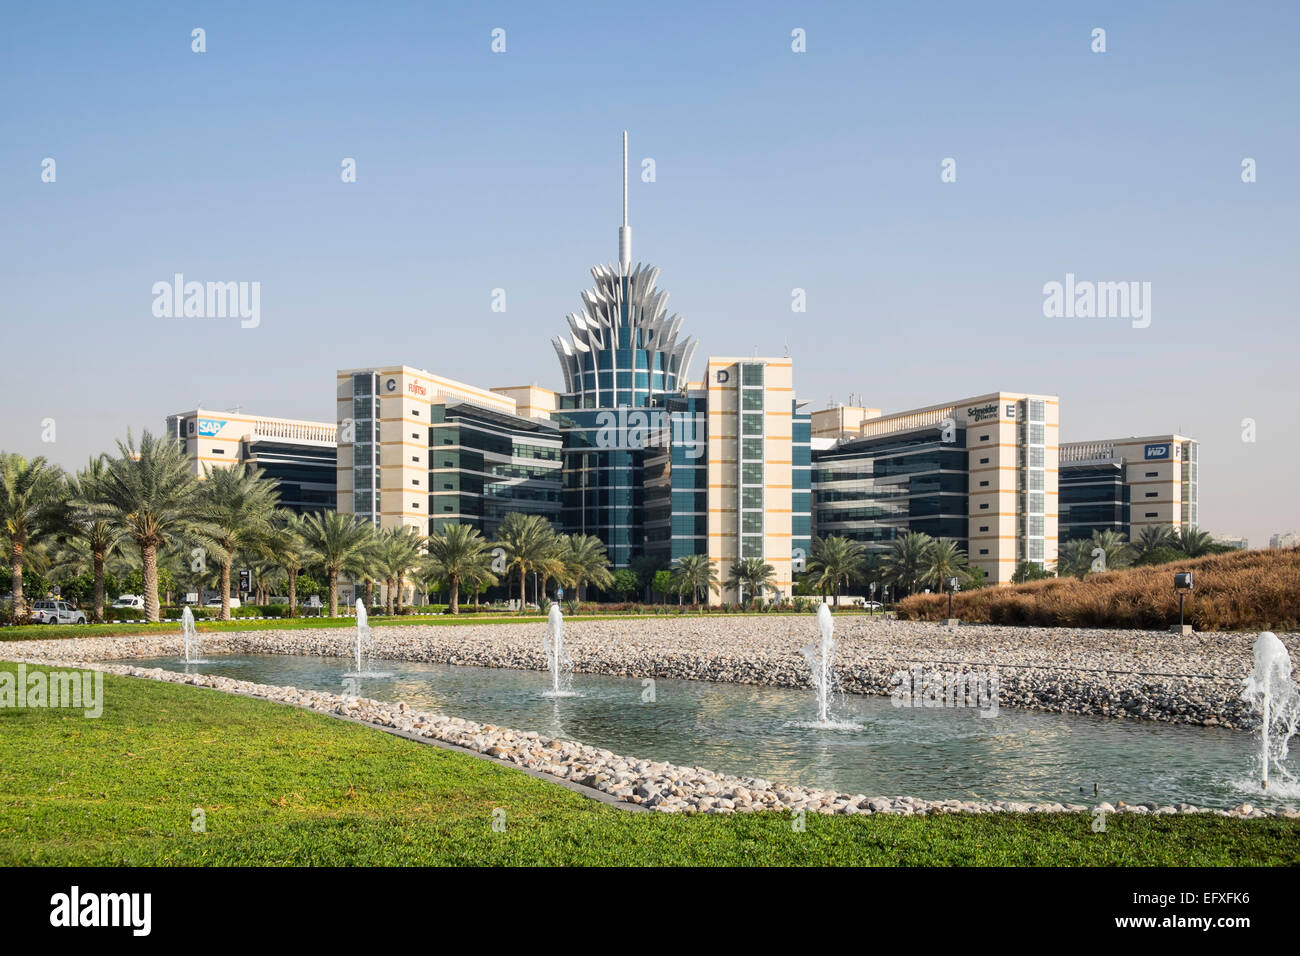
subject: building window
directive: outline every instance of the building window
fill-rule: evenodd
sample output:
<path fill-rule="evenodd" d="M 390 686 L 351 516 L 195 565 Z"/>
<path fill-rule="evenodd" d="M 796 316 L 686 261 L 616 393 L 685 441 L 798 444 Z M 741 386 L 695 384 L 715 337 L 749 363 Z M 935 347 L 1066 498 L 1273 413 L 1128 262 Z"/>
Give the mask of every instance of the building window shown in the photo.
<path fill-rule="evenodd" d="M 989 507 L 988 503 L 983 503 L 979 505 L 980 509 L 981 510 L 985 510 Z"/>
<path fill-rule="evenodd" d="M 979 440 L 983 442 L 985 441 L 989 441 L 990 440 L 990 436 L 986 434 L 985 435 L 981 435 Z"/>
<path fill-rule="evenodd" d="M 412 413 L 413 415 L 418 417 L 419 415 L 419 410 L 417 409 L 412 409 Z"/>
<path fill-rule="evenodd" d="M 219 454 L 224 455 L 224 449 L 212 448 L 213 454 Z"/>
<path fill-rule="evenodd" d="M 982 555 L 988 555 L 989 553 L 989 549 L 985 548 L 986 549 L 980 549 L 979 554 Z"/>
<path fill-rule="evenodd" d="M 989 526 L 980 526 L 979 528 L 980 532 L 986 532 L 989 530 Z"/>
<path fill-rule="evenodd" d="M 414 464 L 419 462 L 419 460 L 418 456 L 411 456 L 411 460 Z"/>
<path fill-rule="evenodd" d="M 1154 512 L 1147 512 L 1144 517 L 1150 518 L 1154 518 L 1158 517 L 1158 513 Z"/>
<path fill-rule="evenodd" d="M 412 479 L 412 485 L 418 487 L 419 485 L 419 480 L 417 479 Z"/>
<path fill-rule="evenodd" d="M 984 480 L 980 482 L 980 487 L 986 487 L 990 484 L 988 480 Z"/>
<path fill-rule="evenodd" d="M 1159 493 L 1155 491 L 1145 492 L 1145 497 L 1149 498 L 1158 497 Z"/>
<path fill-rule="evenodd" d="M 1150 471 L 1145 473 L 1145 478 L 1154 478 L 1158 477 L 1158 472 Z"/>
<path fill-rule="evenodd" d="M 990 459 L 986 457 L 987 458 L 981 458 L 979 461 L 980 464 L 988 464 L 990 460 Z"/>

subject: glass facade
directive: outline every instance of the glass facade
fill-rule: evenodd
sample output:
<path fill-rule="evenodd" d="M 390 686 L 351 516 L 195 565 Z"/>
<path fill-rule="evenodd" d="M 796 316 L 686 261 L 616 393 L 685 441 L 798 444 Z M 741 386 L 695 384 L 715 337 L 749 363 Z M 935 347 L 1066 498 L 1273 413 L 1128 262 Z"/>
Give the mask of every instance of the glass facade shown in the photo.
<path fill-rule="evenodd" d="M 849 441 L 815 455 L 811 470 L 813 532 L 819 536 L 839 535 L 864 543 L 871 551 L 887 551 L 896 538 L 913 531 L 954 540 L 963 551 L 968 550 L 968 478 L 965 428 L 959 427 L 952 431 L 953 441 L 945 443 L 942 425 L 879 437 Z"/>
<path fill-rule="evenodd" d="M 1062 466 L 1059 473 L 1060 520 L 1058 537 L 1062 541 L 1088 538 L 1096 531 L 1108 531 L 1128 535 L 1130 527 L 1130 489 L 1124 477 L 1125 463 L 1120 460 L 1073 466 Z"/>
<path fill-rule="evenodd" d="M 263 469 L 265 478 L 279 480 L 280 506 L 297 513 L 310 513 L 335 509 L 337 497 L 337 448 L 326 446 L 317 447 L 306 445 L 260 440 L 245 442 L 241 458 L 251 465 Z"/>
<path fill-rule="evenodd" d="M 353 512 L 362 519 L 378 525 L 380 515 L 380 421 L 378 399 L 378 374 L 373 372 L 353 374 L 353 406 L 352 413 L 354 433 L 353 458 Z"/>
<path fill-rule="evenodd" d="M 431 406 L 429 433 L 429 511 L 431 532 L 453 522 L 471 525 L 489 539 L 494 538 L 505 516 L 514 511 L 543 515 L 553 522 L 560 520 L 562 455 L 560 430 L 547 423 L 500 413 L 466 403 Z"/>

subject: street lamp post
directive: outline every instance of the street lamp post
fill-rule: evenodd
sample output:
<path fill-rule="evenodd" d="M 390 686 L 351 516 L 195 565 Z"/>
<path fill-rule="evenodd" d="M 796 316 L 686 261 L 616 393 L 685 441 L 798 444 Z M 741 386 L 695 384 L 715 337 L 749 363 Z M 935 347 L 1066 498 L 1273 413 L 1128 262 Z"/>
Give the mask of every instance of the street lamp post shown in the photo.
<path fill-rule="evenodd" d="M 1188 633 L 1189 629 L 1184 622 L 1184 598 L 1194 589 L 1194 572 L 1177 572 L 1174 577 L 1174 588 L 1179 597 L 1179 624 L 1177 628 L 1177 633 L 1184 634 Z"/>

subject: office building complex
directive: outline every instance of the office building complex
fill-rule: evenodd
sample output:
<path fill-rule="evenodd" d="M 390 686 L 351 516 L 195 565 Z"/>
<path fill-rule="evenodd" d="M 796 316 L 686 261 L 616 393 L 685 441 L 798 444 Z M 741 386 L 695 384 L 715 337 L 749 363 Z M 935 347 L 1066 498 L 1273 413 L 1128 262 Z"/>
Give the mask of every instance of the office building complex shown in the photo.
<path fill-rule="evenodd" d="M 812 456 L 813 530 L 818 536 L 839 535 L 863 542 L 871 552 L 886 553 L 897 538 L 914 531 L 953 540 L 966 552 L 972 565 L 982 568 L 989 583 L 1008 583 L 1022 561 L 1050 567 L 1056 560 L 1057 508 L 1058 399 L 1054 396 L 995 391 L 982 396 L 885 415 L 850 414 L 857 431 L 847 431 L 822 411 L 811 414 L 813 432 L 839 431 L 841 438 L 815 438 Z M 844 409 L 831 409 L 838 420 L 845 421 Z"/>
<path fill-rule="evenodd" d="M 507 512 L 515 510 L 557 517 L 559 512 L 560 435 L 545 418 L 519 416 L 516 395 L 545 406 L 544 390 L 529 387 L 497 390 L 483 389 L 402 364 L 375 368 L 343 370 L 337 374 L 339 449 L 337 469 L 338 508 L 384 528 L 407 527 L 426 535 L 448 522 L 467 522 L 491 537 Z"/>

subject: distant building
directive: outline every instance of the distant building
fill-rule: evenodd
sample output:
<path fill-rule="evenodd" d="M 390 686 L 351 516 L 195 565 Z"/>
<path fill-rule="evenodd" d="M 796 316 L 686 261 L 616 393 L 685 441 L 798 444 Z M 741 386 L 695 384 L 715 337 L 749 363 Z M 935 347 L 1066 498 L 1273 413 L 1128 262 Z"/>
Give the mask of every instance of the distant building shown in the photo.
<path fill-rule="evenodd" d="M 194 474 L 201 479 L 213 468 L 228 467 L 241 463 L 261 468 L 265 478 L 279 480 L 280 504 L 291 511 L 306 513 L 334 509 L 336 497 L 337 434 L 334 423 L 253 416 L 235 412 L 197 409 L 166 417 L 166 432 L 182 442 Z"/>
<path fill-rule="evenodd" d="M 1300 547 L 1300 533 L 1290 531 L 1288 532 L 1271 534 L 1269 548 L 1291 548 Z"/>
<path fill-rule="evenodd" d="M 1249 550 L 1249 545 L 1248 539 L 1244 537 L 1221 534 L 1213 534 L 1211 537 L 1215 543 L 1241 550 Z"/>
<path fill-rule="evenodd" d="M 1199 441 L 1184 436 L 1170 434 L 1153 436 L 1066 443 L 1061 445 L 1059 483 L 1061 510 L 1060 540 L 1088 538 L 1095 531 L 1116 531 L 1134 540 L 1144 527 L 1166 525 L 1179 529 L 1198 526 L 1198 485 Z"/>

